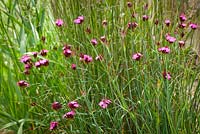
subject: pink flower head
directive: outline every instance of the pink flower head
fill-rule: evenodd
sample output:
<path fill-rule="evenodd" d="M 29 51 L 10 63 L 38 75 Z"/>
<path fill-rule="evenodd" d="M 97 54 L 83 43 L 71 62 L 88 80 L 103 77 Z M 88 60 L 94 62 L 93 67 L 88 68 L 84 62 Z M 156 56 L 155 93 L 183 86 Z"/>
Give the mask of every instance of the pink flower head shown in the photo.
<path fill-rule="evenodd" d="M 131 22 L 133 23 L 129 22 L 128 24 L 128 28 L 131 29 L 133 29 L 137 27 L 139 25 L 135 22 Z"/>
<path fill-rule="evenodd" d="M 132 2 L 127 2 L 127 5 L 130 9 L 132 6 Z"/>
<path fill-rule="evenodd" d="M 82 24 L 84 21 L 84 16 L 78 16 L 74 21 L 75 24 Z"/>
<path fill-rule="evenodd" d="M 143 21 L 146 21 L 150 18 L 146 15 L 143 15 L 142 19 L 143 17 Z"/>
<path fill-rule="evenodd" d="M 103 43 L 106 43 L 107 41 L 105 36 L 101 36 L 100 39 Z"/>
<path fill-rule="evenodd" d="M 28 55 L 23 55 L 20 60 L 21 62 L 26 64 L 27 63 L 31 61 L 31 57 Z"/>
<path fill-rule="evenodd" d="M 32 52 L 33 57 L 35 57 L 36 58 L 38 53 L 36 52 Z"/>
<path fill-rule="evenodd" d="M 169 35 L 170 34 L 165 34 L 167 35 L 165 36 L 167 41 L 170 43 L 174 43 L 176 40 L 176 38 Z"/>
<path fill-rule="evenodd" d="M 30 63 L 28 63 L 24 65 L 25 69 L 31 69 L 32 68 L 32 64 Z"/>
<path fill-rule="evenodd" d="M 74 110 L 73 110 L 69 112 L 68 112 L 63 115 L 63 118 L 72 118 L 70 119 L 74 118 L 75 114 L 76 114 Z"/>
<path fill-rule="evenodd" d="M 21 81 L 17 82 L 17 85 L 20 87 L 28 87 L 29 85 L 29 83 L 23 80 L 19 80 Z"/>
<path fill-rule="evenodd" d="M 48 129 L 52 130 L 56 129 L 58 125 L 58 122 L 54 121 L 50 123 L 50 128 Z"/>
<path fill-rule="evenodd" d="M 167 26 L 169 26 L 171 22 L 170 21 L 168 18 L 167 20 L 165 20 L 166 27 Z"/>
<path fill-rule="evenodd" d="M 53 108 L 51 109 L 58 110 L 63 107 L 62 106 L 59 102 L 53 102 L 51 106 Z"/>
<path fill-rule="evenodd" d="M 71 56 L 72 52 L 70 49 L 65 49 L 64 51 L 63 49 L 63 54 L 67 57 Z"/>
<path fill-rule="evenodd" d="M 107 108 L 110 103 L 112 103 L 111 100 L 107 99 L 103 99 L 99 102 L 99 106 L 104 109 Z"/>
<path fill-rule="evenodd" d="M 188 24 L 182 23 L 180 25 L 179 23 L 179 28 L 185 28 L 187 25 Z"/>
<path fill-rule="evenodd" d="M 87 63 L 94 61 L 93 60 L 91 56 L 84 54 L 80 54 L 80 61 L 85 61 Z"/>
<path fill-rule="evenodd" d="M 37 68 L 41 66 L 41 65 L 40 61 L 36 61 L 38 62 L 35 62 L 35 67 Z"/>
<path fill-rule="evenodd" d="M 140 59 L 143 55 L 140 53 L 135 53 L 134 55 L 133 53 L 132 59 L 135 60 L 140 60 Z"/>
<path fill-rule="evenodd" d="M 103 60 L 103 56 L 102 55 L 98 55 L 95 59 L 95 60 L 102 61 Z"/>
<path fill-rule="evenodd" d="M 61 19 L 57 19 L 55 23 L 56 23 L 56 26 L 61 27 L 63 24 L 63 20 Z"/>
<path fill-rule="evenodd" d="M 41 65 L 46 66 L 50 65 L 49 64 L 49 61 L 46 59 L 41 60 L 39 61 Z"/>
<path fill-rule="evenodd" d="M 93 44 L 94 46 L 98 44 L 97 40 L 96 39 L 92 39 L 91 42 L 92 46 Z"/>
<path fill-rule="evenodd" d="M 47 55 L 48 51 L 49 50 L 44 50 L 46 49 L 40 51 L 40 55 L 45 56 Z"/>
<path fill-rule="evenodd" d="M 188 26 L 191 26 L 189 27 L 193 29 L 193 30 L 197 29 L 197 24 L 192 23 Z"/>
<path fill-rule="evenodd" d="M 102 23 L 103 26 L 107 26 L 107 20 L 103 20 Z"/>
<path fill-rule="evenodd" d="M 166 54 L 170 53 L 170 47 L 169 49 L 166 45 L 165 47 L 162 47 L 158 49 L 158 51 Z"/>
<path fill-rule="evenodd" d="M 182 13 L 179 17 L 181 22 L 183 22 L 187 20 L 187 19 L 184 13 Z"/>
<path fill-rule="evenodd" d="M 179 41 L 179 47 L 183 47 L 185 44 L 185 42 L 183 41 Z"/>
<path fill-rule="evenodd" d="M 72 109 L 78 108 L 79 106 L 78 102 L 74 101 L 72 101 L 68 103 L 68 107 Z"/>
<path fill-rule="evenodd" d="M 72 64 L 71 67 L 73 70 L 76 70 L 76 64 Z"/>
<path fill-rule="evenodd" d="M 163 73 L 162 73 L 164 78 L 170 80 L 171 78 L 171 76 L 169 72 L 164 71 Z"/>

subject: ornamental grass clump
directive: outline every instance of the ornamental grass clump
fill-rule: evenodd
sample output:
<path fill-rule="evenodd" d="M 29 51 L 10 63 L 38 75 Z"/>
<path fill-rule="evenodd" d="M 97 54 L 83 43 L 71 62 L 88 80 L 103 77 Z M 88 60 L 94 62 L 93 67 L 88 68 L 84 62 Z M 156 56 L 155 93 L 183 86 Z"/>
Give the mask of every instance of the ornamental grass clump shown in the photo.
<path fill-rule="evenodd" d="M 199 22 L 198 17 L 193 15 L 193 12 L 185 5 L 181 8 L 183 2 L 177 1 L 170 2 L 153 0 L 148 2 L 143 0 L 139 1 L 119 1 L 109 0 L 85 1 L 68 0 L 60 1 L 51 0 L 49 1 L 8 1 L 4 0 L 0 2 L 0 38 L 1 45 L 0 52 L 0 82 L 1 80 L 0 89 L 0 131 L 12 130 L 18 134 L 26 133 L 47 134 L 45 133 L 60 134 L 64 133 L 75 134 L 94 134 L 92 133 L 119 134 L 198 134 L 200 131 L 199 115 L 200 117 L 199 98 L 200 90 L 199 55 L 195 46 L 195 36 L 199 30 Z M 174 4 L 173 8 L 168 8 Z"/>

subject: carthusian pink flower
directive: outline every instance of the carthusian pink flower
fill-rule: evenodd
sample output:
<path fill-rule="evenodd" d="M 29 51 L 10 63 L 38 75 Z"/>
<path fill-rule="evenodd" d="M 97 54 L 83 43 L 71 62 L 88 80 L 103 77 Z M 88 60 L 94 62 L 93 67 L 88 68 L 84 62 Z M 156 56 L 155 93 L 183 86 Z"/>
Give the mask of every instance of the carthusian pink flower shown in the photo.
<path fill-rule="evenodd" d="M 50 123 L 50 128 L 48 129 L 52 130 L 56 129 L 58 125 L 58 122 L 54 121 Z"/>
<path fill-rule="evenodd" d="M 43 59 L 39 61 L 41 65 L 46 66 L 50 65 L 49 64 L 49 61 L 47 59 Z"/>
<path fill-rule="evenodd" d="M 167 25 L 168 27 L 171 23 L 169 19 L 165 20 L 166 27 Z"/>
<path fill-rule="evenodd" d="M 162 73 L 164 78 L 170 80 L 171 78 L 170 72 L 163 71 L 165 72 Z"/>
<path fill-rule="evenodd" d="M 183 41 L 179 41 L 179 47 L 183 47 L 185 44 L 185 42 Z"/>
<path fill-rule="evenodd" d="M 102 23 L 103 26 L 107 26 L 107 20 L 103 20 Z"/>
<path fill-rule="evenodd" d="M 169 46 L 164 46 L 166 47 L 162 47 L 158 49 L 158 51 L 166 54 L 170 53 L 170 48 L 167 47 Z"/>
<path fill-rule="evenodd" d="M 137 27 L 139 25 L 135 22 L 131 22 L 133 23 L 129 22 L 128 25 L 128 29 L 133 29 Z"/>
<path fill-rule="evenodd" d="M 71 56 L 72 52 L 70 49 L 65 49 L 64 51 L 63 49 L 63 54 L 67 57 Z"/>
<path fill-rule="evenodd" d="M 82 24 L 84 21 L 84 16 L 78 16 L 74 21 L 75 24 Z"/>
<path fill-rule="evenodd" d="M 61 27 L 63 24 L 63 20 L 61 19 L 57 19 L 56 22 L 56 26 Z"/>
<path fill-rule="evenodd" d="M 20 87 L 28 87 L 29 85 L 29 83 L 23 80 L 19 80 L 21 81 L 17 82 L 17 85 Z"/>
<path fill-rule="evenodd" d="M 92 39 L 91 42 L 92 46 L 93 44 L 94 46 L 98 44 L 97 40 L 96 39 Z"/>
<path fill-rule="evenodd" d="M 180 25 L 179 23 L 179 28 L 185 28 L 187 25 L 188 24 L 182 23 Z"/>
<path fill-rule="evenodd" d="M 71 109 L 75 109 L 79 107 L 79 106 L 78 102 L 74 101 L 72 101 L 68 103 L 68 107 Z"/>
<path fill-rule="evenodd" d="M 132 2 L 127 2 L 127 5 L 130 9 L 132 6 Z"/>
<path fill-rule="evenodd" d="M 73 70 L 76 70 L 76 64 L 72 64 L 71 67 Z"/>
<path fill-rule="evenodd" d="M 35 67 L 37 68 L 41 66 L 41 65 L 40 61 L 36 61 L 38 62 L 35 62 Z"/>
<path fill-rule="evenodd" d="M 143 55 L 140 53 L 135 53 L 134 55 L 133 53 L 132 59 L 135 60 L 140 60 L 140 59 Z"/>
<path fill-rule="evenodd" d="M 106 43 L 107 41 L 105 36 L 101 36 L 100 39 L 103 43 Z"/>
<path fill-rule="evenodd" d="M 193 30 L 197 29 L 197 24 L 192 23 L 188 26 L 191 26 L 189 27 L 193 29 Z"/>
<path fill-rule="evenodd" d="M 68 112 L 63 115 L 63 118 L 72 118 L 70 119 L 74 118 L 75 114 L 76 114 L 74 110 L 73 110 L 69 112 Z"/>
<path fill-rule="evenodd" d="M 59 102 L 53 102 L 51 106 L 53 108 L 51 109 L 58 110 L 63 107 L 62 106 Z"/>
<path fill-rule="evenodd" d="M 183 22 L 187 20 L 187 19 L 184 13 L 182 13 L 179 17 L 181 22 Z"/>
<path fill-rule="evenodd" d="M 104 109 L 107 108 L 110 103 L 112 103 L 111 100 L 107 99 L 103 99 L 99 102 L 99 106 Z"/>
<path fill-rule="evenodd" d="M 25 69 L 31 69 L 32 67 L 32 63 L 26 63 L 28 64 L 24 64 Z"/>
<path fill-rule="evenodd" d="M 27 63 L 31 61 L 31 57 L 28 55 L 23 55 L 20 60 L 21 62 L 26 64 Z"/>
<path fill-rule="evenodd" d="M 102 55 L 98 55 L 95 59 L 95 60 L 102 61 L 103 60 L 103 56 Z"/>
<path fill-rule="evenodd" d="M 84 54 L 80 54 L 80 61 L 85 61 L 87 63 L 94 61 L 93 60 L 91 56 Z"/>
<path fill-rule="evenodd" d="M 167 35 L 165 36 L 167 41 L 170 43 L 174 43 L 176 40 L 176 38 L 169 35 L 170 34 L 165 34 Z"/>
<path fill-rule="evenodd" d="M 36 58 L 38 53 L 36 52 L 32 52 L 32 55 Z"/>
<path fill-rule="evenodd" d="M 45 56 L 47 55 L 48 51 L 49 50 L 44 50 L 46 49 L 40 51 L 40 55 Z"/>
<path fill-rule="evenodd" d="M 143 15 L 142 19 L 143 17 L 143 21 L 146 21 L 150 18 L 146 15 Z"/>

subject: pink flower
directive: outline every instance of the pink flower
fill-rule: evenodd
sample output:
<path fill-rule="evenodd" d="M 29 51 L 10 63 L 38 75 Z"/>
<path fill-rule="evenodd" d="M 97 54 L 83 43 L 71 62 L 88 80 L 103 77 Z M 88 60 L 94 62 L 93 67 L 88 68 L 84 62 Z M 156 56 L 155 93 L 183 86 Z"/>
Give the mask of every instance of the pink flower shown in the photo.
<path fill-rule="evenodd" d="M 49 61 L 46 59 L 41 60 L 39 61 L 41 65 L 46 66 L 50 65 L 49 64 Z"/>
<path fill-rule="evenodd" d="M 162 73 L 164 78 L 170 80 L 171 78 L 171 76 L 169 72 L 164 71 L 163 73 Z"/>
<path fill-rule="evenodd" d="M 23 55 L 20 60 L 21 62 L 26 64 L 27 63 L 31 61 L 31 57 L 28 55 Z"/>
<path fill-rule="evenodd" d="M 70 49 L 65 49 L 64 51 L 63 49 L 63 54 L 67 57 L 71 56 L 72 52 Z"/>
<path fill-rule="evenodd" d="M 84 54 L 80 54 L 80 61 L 85 61 L 87 63 L 94 61 L 93 60 L 91 56 Z"/>
<path fill-rule="evenodd" d="M 45 56 L 47 55 L 48 51 L 49 50 L 44 50 L 46 49 L 40 51 L 40 55 Z"/>
<path fill-rule="evenodd" d="M 186 44 L 185 43 L 184 41 L 179 41 L 179 46 L 182 47 Z"/>
<path fill-rule="evenodd" d="M 73 70 L 76 70 L 76 64 L 72 64 L 71 67 Z"/>
<path fill-rule="evenodd" d="M 25 69 L 31 69 L 32 67 L 32 63 L 28 63 L 24 65 Z"/>
<path fill-rule="evenodd" d="M 25 69 L 24 72 L 25 75 L 29 75 L 30 73 L 29 69 Z"/>
<path fill-rule="evenodd" d="M 110 103 L 112 103 L 111 100 L 107 99 L 103 99 L 99 102 L 99 106 L 104 109 L 107 108 Z"/>
<path fill-rule="evenodd" d="M 128 25 L 128 29 L 133 29 L 137 27 L 139 25 L 135 22 L 131 22 L 133 23 L 129 22 Z"/>
<path fill-rule="evenodd" d="M 74 118 L 75 114 L 76 114 L 74 110 L 73 110 L 69 112 L 68 112 L 63 115 L 63 118 L 72 118 L 70 119 Z"/>
<path fill-rule="evenodd" d="M 61 19 L 57 19 L 56 22 L 56 26 L 61 27 L 63 24 L 63 20 Z"/>
<path fill-rule="evenodd" d="M 165 20 L 166 27 L 167 26 L 169 26 L 171 22 L 169 22 L 171 21 L 167 19 L 168 20 Z"/>
<path fill-rule="evenodd" d="M 132 59 L 135 60 L 140 60 L 140 59 L 143 55 L 140 53 L 135 53 L 134 55 L 133 53 Z"/>
<path fill-rule="evenodd" d="M 132 6 L 132 2 L 127 2 L 127 5 L 130 9 Z"/>
<path fill-rule="evenodd" d="M 102 23 L 103 26 L 107 26 L 107 20 L 103 20 Z"/>
<path fill-rule="evenodd" d="M 105 36 L 101 36 L 100 39 L 103 43 L 106 43 L 107 41 Z"/>
<path fill-rule="evenodd" d="M 58 110 L 63 107 L 62 106 L 59 102 L 53 102 L 51 106 L 53 108 L 51 109 Z"/>
<path fill-rule="evenodd" d="M 103 60 L 103 56 L 102 55 L 98 55 L 95 59 L 95 60 L 102 61 Z"/>
<path fill-rule="evenodd" d="M 179 17 L 181 22 L 183 22 L 187 20 L 187 19 L 184 13 L 182 13 Z"/>
<path fill-rule="evenodd" d="M 28 87 L 29 85 L 29 83 L 23 80 L 19 80 L 21 81 L 17 82 L 17 85 L 20 87 Z"/>
<path fill-rule="evenodd" d="M 166 47 L 162 47 L 158 49 L 158 51 L 166 54 L 170 53 L 170 48 L 167 47 L 169 46 L 164 46 Z"/>
<path fill-rule="evenodd" d="M 184 23 L 180 23 L 182 24 L 179 24 L 180 29 L 181 28 L 184 28 L 188 25 Z"/>
<path fill-rule="evenodd" d="M 32 55 L 36 58 L 38 53 L 36 52 L 32 52 Z"/>
<path fill-rule="evenodd" d="M 98 44 L 97 40 L 96 39 L 92 39 L 91 42 L 92 46 L 93 44 L 94 46 Z"/>
<path fill-rule="evenodd" d="M 71 109 L 75 109 L 79 107 L 79 106 L 78 102 L 74 101 L 72 101 L 68 103 L 68 107 Z"/>
<path fill-rule="evenodd" d="M 56 129 L 58 125 L 58 122 L 54 121 L 50 123 L 50 128 L 48 129 L 52 130 Z"/>
<path fill-rule="evenodd" d="M 35 62 L 35 67 L 37 68 L 41 66 L 41 65 L 40 61 L 36 61 L 38 62 Z"/>
<path fill-rule="evenodd" d="M 176 38 L 169 35 L 170 34 L 165 34 L 167 35 L 165 36 L 167 41 L 170 43 L 174 43 L 176 40 Z"/>
<path fill-rule="evenodd" d="M 84 16 L 78 16 L 74 21 L 75 24 L 82 24 L 84 21 Z"/>
<path fill-rule="evenodd" d="M 188 26 L 191 26 L 189 27 L 193 29 L 193 30 L 197 29 L 197 24 L 192 23 Z"/>
<path fill-rule="evenodd" d="M 143 21 L 146 21 L 150 18 L 146 15 L 143 15 L 142 19 L 143 17 Z"/>

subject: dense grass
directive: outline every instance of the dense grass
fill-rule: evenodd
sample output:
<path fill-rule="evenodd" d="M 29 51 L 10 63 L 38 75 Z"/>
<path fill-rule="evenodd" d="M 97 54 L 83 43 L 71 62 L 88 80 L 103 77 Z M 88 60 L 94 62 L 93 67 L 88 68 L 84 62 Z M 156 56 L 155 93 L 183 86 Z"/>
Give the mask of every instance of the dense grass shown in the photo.
<path fill-rule="evenodd" d="M 135 1 L 130 9 L 127 5 L 127 1 L 105 0 L 93 1 L 63 0 L 24 0 L 20 1 L 16 0 L 1 0 L 0 5 L 0 41 L 1 45 L 0 50 L 0 97 L 0 129 L 3 131 L 12 130 L 16 133 L 78 133 L 82 134 L 93 133 L 105 133 L 156 134 L 198 134 L 200 131 L 200 78 L 199 74 L 200 66 L 196 62 L 198 55 L 193 49 L 193 34 L 197 31 L 192 29 L 188 26 L 184 29 L 178 28 L 180 12 L 185 12 L 187 19 L 186 24 L 190 22 L 199 23 L 194 18 L 199 16 L 191 15 L 190 9 L 182 11 L 182 1 L 176 1 L 176 7 L 172 1 L 164 1 L 152 0 L 148 5 L 147 9 L 143 8 L 147 1 Z M 46 57 L 40 55 L 36 58 L 32 57 L 33 63 L 40 59 L 48 59 L 50 65 L 38 68 L 34 67 L 30 69 L 30 75 L 24 75 L 24 64 L 20 62 L 20 58 L 25 54 L 30 55 L 30 52 L 39 52 L 43 49 L 49 50 Z M 73 119 L 63 119 L 62 116 L 70 110 L 67 106 L 68 102 L 76 100 L 81 105 L 76 110 L 76 114 Z M 94 60 L 90 63 L 85 63 L 80 61 L 80 53 L 91 55 Z M 64 57 L 62 48 L 67 44 L 71 45 L 72 55 L 69 57 Z M 113 102 L 104 110 L 98 105 L 101 100 L 106 98 Z M 159 47 L 168 46 L 171 50 L 170 54 L 164 54 L 158 51 Z M 167 33 L 176 38 L 176 42 L 171 44 L 165 40 L 165 36 Z M 53 110 L 51 106 L 56 100 L 62 104 L 62 108 L 57 111 Z M 26 80 L 30 85 L 24 88 L 18 87 L 17 82 L 21 80 Z M 55 130 L 49 130 L 51 120 L 60 122 L 58 126 Z M 84 16 L 84 22 L 79 25 L 74 23 L 74 19 L 82 15 Z M 138 26 L 134 29 L 128 29 L 127 24 L 130 22 L 137 22 Z M 56 27 L 55 20 L 60 18 L 65 22 L 61 27 Z M 132 55 L 139 52 L 143 55 L 140 60 L 133 60 Z M 170 72 L 171 76 L 170 80 L 163 78 L 163 71 Z M 98 44 L 95 46 L 90 43 L 93 38 L 97 38 Z M 180 48 L 179 43 L 180 40 L 186 41 L 186 45 Z M 170 19 L 171 23 L 168 28 L 165 24 L 165 19 Z M 100 39 L 101 36 L 106 36 L 107 42 L 103 43 Z M 142 15 L 149 15 L 148 21 L 143 21 Z M 94 58 L 102 54 L 103 60 L 99 61 Z M 76 64 L 76 70 L 71 69 L 71 64 Z M 107 25 L 103 26 L 102 21 L 107 19 Z M 85 32 L 88 27 L 92 33 Z M 185 33 L 184 37 L 181 37 L 181 32 Z M 158 20 L 158 25 L 153 24 Z M 173 11 L 169 9 L 173 6 Z M 134 12 L 135 17 L 132 16 Z"/>

